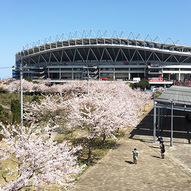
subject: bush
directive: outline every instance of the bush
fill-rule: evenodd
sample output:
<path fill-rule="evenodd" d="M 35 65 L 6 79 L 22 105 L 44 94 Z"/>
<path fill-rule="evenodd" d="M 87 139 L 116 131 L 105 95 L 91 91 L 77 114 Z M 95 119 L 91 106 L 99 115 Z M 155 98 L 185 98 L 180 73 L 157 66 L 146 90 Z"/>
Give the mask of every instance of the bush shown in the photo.
<path fill-rule="evenodd" d="M 7 90 L 3 89 L 4 88 L 0 87 L 0 93 L 7 93 Z"/>
<path fill-rule="evenodd" d="M 21 105 L 19 100 L 11 100 L 11 109 L 13 116 L 13 123 L 20 123 L 21 117 Z"/>
<path fill-rule="evenodd" d="M 10 114 L 10 112 L 6 111 L 2 106 L 1 104 L 0 106 L 0 121 L 4 124 L 12 123 L 11 122 L 11 118 L 12 118 Z M 1 137 L 0 139 L 1 141 Z"/>
<path fill-rule="evenodd" d="M 129 85 L 133 90 L 135 87 L 134 83 L 130 83 Z"/>
<path fill-rule="evenodd" d="M 30 78 L 25 78 L 26 81 L 31 82 L 32 82 L 32 79 Z"/>
<path fill-rule="evenodd" d="M 150 85 L 148 80 L 142 80 L 138 83 L 135 83 L 134 86 L 136 88 L 140 88 L 142 90 L 151 88 L 150 87 Z"/>
<path fill-rule="evenodd" d="M 40 97 L 36 95 L 34 95 L 33 99 L 32 97 L 32 102 L 38 102 L 36 103 L 40 104 Z"/>
<path fill-rule="evenodd" d="M 0 115 L 4 109 L 1 104 L 0 107 Z"/>
<path fill-rule="evenodd" d="M 155 93 L 155 97 L 153 92 L 152 99 L 154 99 L 154 96 L 156 100 L 162 93 L 158 91 L 156 91 Z"/>
<path fill-rule="evenodd" d="M 39 82 L 38 81 L 34 81 L 30 78 L 25 78 L 26 81 L 31 82 L 34 84 L 38 84 Z"/>
<path fill-rule="evenodd" d="M 39 84 L 39 82 L 37 81 L 33 81 L 33 84 Z"/>

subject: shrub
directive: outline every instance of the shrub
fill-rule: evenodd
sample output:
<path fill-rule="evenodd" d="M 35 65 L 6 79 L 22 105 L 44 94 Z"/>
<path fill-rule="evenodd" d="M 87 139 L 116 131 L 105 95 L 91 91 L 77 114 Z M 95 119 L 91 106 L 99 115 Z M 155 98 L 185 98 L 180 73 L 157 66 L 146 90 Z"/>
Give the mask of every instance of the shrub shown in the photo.
<path fill-rule="evenodd" d="M 11 109 L 13 116 L 13 123 L 19 123 L 21 119 L 21 115 L 20 117 L 21 113 L 21 108 L 20 101 L 18 100 L 11 100 Z"/>
<path fill-rule="evenodd" d="M 39 82 L 37 81 L 33 81 L 33 84 L 39 84 Z"/>
<path fill-rule="evenodd" d="M 146 88 L 147 89 L 151 88 L 150 87 L 149 81 L 147 80 L 142 80 L 138 83 L 135 83 L 134 86 L 135 88 L 139 88 L 143 90 Z"/>
<path fill-rule="evenodd" d="M 26 81 L 31 82 L 32 82 L 32 79 L 30 78 L 25 78 Z"/>
<path fill-rule="evenodd" d="M 6 90 L 1 87 L 0 88 L 0 93 L 6 93 L 8 91 Z"/>
<path fill-rule="evenodd" d="M 0 105 L 0 120 L 3 124 L 7 124 L 11 122 L 11 118 L 12 118 L 10 114 L 10 112 L 8 112 L 4 109 L 2 105 Z M 1 137 L 0 139 L 1 141 Z"/>
<path fill-rule="evenodd" d="M 32 102 L 36 102 L 40 104 L 40 97 L 36 95 L 34 95 L 33 99 L 32 97 Z"/>
<path fill-rule="evenodd" d="M 133 90 L 135 87 L 134 83 L 130 83 L 129 85 Z"/>

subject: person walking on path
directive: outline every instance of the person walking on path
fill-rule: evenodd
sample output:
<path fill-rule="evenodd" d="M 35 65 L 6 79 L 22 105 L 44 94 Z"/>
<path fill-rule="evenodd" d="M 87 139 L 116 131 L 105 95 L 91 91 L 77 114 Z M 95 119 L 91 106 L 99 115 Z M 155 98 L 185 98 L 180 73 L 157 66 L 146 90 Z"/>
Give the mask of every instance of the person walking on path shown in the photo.
<path fill-rule="evenodd" d="M 164 143 L 163 139 L 160 135 L 158 138 L 158 141 L 161 143 L 159 144 Z"/>
<path fill-rule="evenodd" d="M 160 145 L 161 153 L 161 158 L 164 159 L 165 147 L 163 142 L 162 141 Z"/>
<path fill-rule="evenodd" d="M 134 148 L 133 152 L 132 150 L 133 154 L 133 160 L 134 164 L 137 164 L 138 152 L 136 148 Z"/>

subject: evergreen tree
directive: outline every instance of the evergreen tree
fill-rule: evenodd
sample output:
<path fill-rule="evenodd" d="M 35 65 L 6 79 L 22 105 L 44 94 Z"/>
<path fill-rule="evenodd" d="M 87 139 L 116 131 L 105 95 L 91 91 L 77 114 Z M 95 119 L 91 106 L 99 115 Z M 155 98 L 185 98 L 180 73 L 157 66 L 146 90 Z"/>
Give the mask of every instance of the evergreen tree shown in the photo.
<path fill-rule="evenodd" d="M 16 123 L 20 123 L 21 118 L 20 114 L 21 116 L 21 108 L 20 101 L 18 100 L 11 100 L 11 109 L 13 116 L 13 121 L 11 122 Z"/>

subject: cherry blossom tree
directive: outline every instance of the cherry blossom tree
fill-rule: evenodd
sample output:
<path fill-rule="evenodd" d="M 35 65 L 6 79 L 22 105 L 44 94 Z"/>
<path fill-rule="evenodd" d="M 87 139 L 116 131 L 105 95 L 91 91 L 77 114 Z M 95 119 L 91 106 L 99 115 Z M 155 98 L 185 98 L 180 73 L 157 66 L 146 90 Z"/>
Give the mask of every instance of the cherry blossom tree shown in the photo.
<path fill-rule="evenodd" d="M 119 87 L 119 83 L 108 83 L 92 82 L 93 85 L 91 91 L 91 95 L 83 94 L 75 98 L 70 100 L 71 104 L 73 108 L 73 112 L 71 112 L 70 117 L 72 125 L 77 125 L 81 126 L 82 130 L 82 136 L 86 137 L 89 141 L 89 148 L 88 161 L 91 162 L 92 148 L 93 142 L 95 138 L 99 136 L 103 136 L 103 143 L 106 137 L 111 137 L 115 138 L 115 130 L 121 128 L 129 126 L 136 126 L 139 121 L 139 117 L 143 114 L 142 110 L 146 104 L 152 104 L 150 93 L 141 92 L 140 90 L 133 91 L 127 84 L 121 83 Z"/>
<path fill-rule="evenodd" d="M 67 123 L 67 127 L 72 129 L 72 132 L 79 125 L 82 129 L 83 134 L 89 141 L 89 153 L 88 160 L 91 160 L 92 145 L 95 137 L 99 136 L 103 136 L 103 142 L 105 142 L 106 137 L 115 137 L 115 130 L 118 129 L 130 126 L 135 126 L 139 123 L 139 118 L 142 114 L 143 107 L 148 104 L 152 104 L 151 95 L 149 92 L 145 92 L 138 90 L 132 90 L 129 85 L 122 82 L 108 82 L 90 81 L 90 88 L 91 90 L 89 96 L 87 93 L 87 84 L 83 82 L 74 82 L 61 85 L 56 85 L 52 87 L 53 92 L 57 92 L 72 91 L 71 96 L 66 98 L 60 97 L 56 99 L 51 96 L 48 96 L 43 99 L 40 104 L 35 103 L 31 103 L 25 104 L 25 110 L 27 111 L 24 115 L 26 120 L 30 120 L 32 122 L 38 122 L 40 123 L 45 122 L 49 122 L 53 125 L 63 122 L 62 124 L 64 127 Z"/>
<path fill-rule="evenodd" d="M 68 114 L 70 110 L 69 104 L 68 103 L 63 97 L 57 96 L 44 96 L 43 100 L 42 98 L 40 102 L 40 103 L 35 102 L 29 103 L 29 102 L 24 104 L 24 108 L 25 112 L 24 115 L 24 119 L 32 123 L 45 124 L 49 123 L 53 126 L 57 124 L 64 125 L 65 121 L 67 121 Z"/>
<path fill-rule="evenodd" d="M 50 83 L 41 81 L 39 83 L 35 83 L 27 81 L 28 80 L 23 79 L 23 92 L 41 92 L 51 94 L 55 93 L 59 93 L 61 95 L 70 92 L 74 92 L 76 93 L 81 92 L 85 92 L 87 88 L 86 86 L 86 82 L 82 81 L 80 81 L 69 82 L 62 84 L 50 85 Z M 10 84 L 4 87 L 3 88 L 8 91 L 12 92 L 16 92 L 20 91 L 20 80 L 16 80 L 12 82 L 10 82 Z"/>
<path fill-rule="evenodd" d="M 45 186 L 49 191 L 52 185 L 56 185 L 60 188 L 62 187 L 66 188 L 72 185 L 72 183 L 68 183 L 74 180 L 74 175 L 78 174 L 83 170 L 84 166 L 77 166 L 77 158 L 74 154 L 82 148 L 80 146 L 74 147 L 70 147 L 66 141 L 59 144 L 54 141 L 54 137 L 49 135 L 50 131 L 50 127 L 48 125 L 43 128 L 39 128 L 33 124 L 30 128 L 24 127 L 22 128 L 11 125 L 6 127 L 2 124 L 0 124 L 2 128 L 1 134 L 5 137 L 2 141 L 0 146 L 1 168 L 1 174 L 4 180 L 4 184 L 0 186 L 1 190 L 6 191 L 11 191 L 20 190 L 23 188 L 34 187 L 38 189 L 45 189 Z M 8 168 L 3 170 L 2 167 L 3 162 L 9 160 L 17 166 Z M 9 175 L 12 175 L 12 179 L 9 178 Z M 5 171 L 9 173 L 5 173 Z"/>
<path fill-rule="evenodd" d="M 24 104 L 24 120 L 30 123 L 35 123 L 40 125 L 44 124 L 45 126 L 48 122 L 51 126 L 57 125 L 61 131 L 66 130 L 66 128 L 72 129 L 72 133 L 75 129 L 76 125 L 72 125 L 71 121 L 75 122 L 70 118 L 70 113 L 72 113 L 73 112 L 72 105 L 74 103 L 69 100 L 73 99 L 73 95 L 63 97 L 59 96 L 54 96 L 48 95 L 42 97 L 44 98 L 40 100 L 40 104 L 39 102 L 28 102 Z M 68 121 L 70 121 L 70 125 L 65 126 Z"/>

